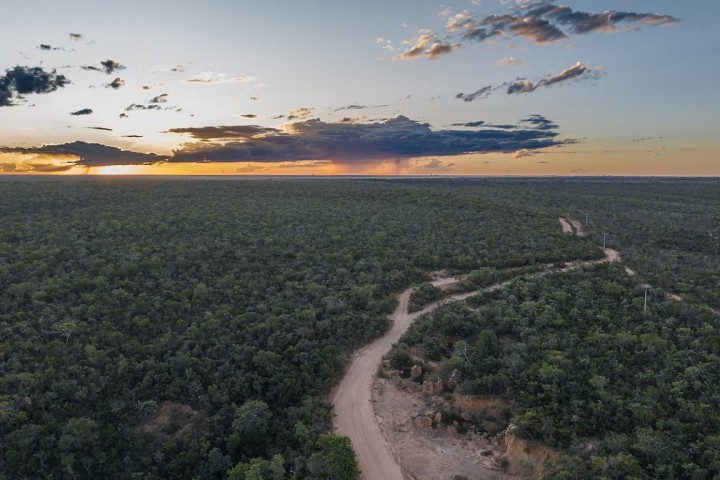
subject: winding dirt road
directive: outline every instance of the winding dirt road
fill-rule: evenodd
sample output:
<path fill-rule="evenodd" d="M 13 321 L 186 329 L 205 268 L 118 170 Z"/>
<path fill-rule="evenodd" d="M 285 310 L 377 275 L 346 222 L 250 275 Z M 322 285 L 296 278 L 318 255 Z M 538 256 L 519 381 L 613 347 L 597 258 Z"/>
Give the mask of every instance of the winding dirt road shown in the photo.
<path fill-rule="evenodd" d="M 398 306 L 390 317 L 393 323 L 392 329 L 382 337 L 360 350 L 355 354 L 350 366 L 332 399 L 334 410 L 334 426 L 336 433 L 347 436 L 351 439 L 363 480 L 407 480 L 412 478 L 403 472 L 390 447 L 383 436 L 376 420 L 371 398 L 371 389 L 374 377 L 382 361 L 383 357 L 407 330 L 415 318 L 432 311 L 447 302 L 464 300 L 480 293 L 495 291 L 509 285 L 514 279 L 479 290 L 450 296 L 429 305 L 420 311 L 412 313 L 407 311 L 409 297 L 412 289 L 407 289 L 400 294 Z M 619 261 L 619 253 L 612 249 L 606 249 L 604 259 L 594 261 L 569 263 L 562 269 L 549 269 L 524 276 L 528 278 L 538 277 L 553 273 L 563 272 L 598 263 Z M 431 282 L 437 286 L 457 282 L 458 278 L 445 278 Z M 575 233 L 580 235 L 583 230 L 579 229 Z"/>

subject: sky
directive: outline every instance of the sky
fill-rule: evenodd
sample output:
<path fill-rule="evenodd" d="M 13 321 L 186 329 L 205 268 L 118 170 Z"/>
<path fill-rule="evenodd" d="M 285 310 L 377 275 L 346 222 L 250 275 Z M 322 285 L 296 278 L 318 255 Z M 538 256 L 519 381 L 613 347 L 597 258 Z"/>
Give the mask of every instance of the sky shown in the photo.
<path fill-rule="evenodd" d="M 719 1 L 713 0 L 449 0 L 365 0 L 361 2 L 308 0 L 127 0 L 120 2 L 27 0 L 3 5 L 3 41 L 0 45 L 0 174 L 387 175 L 720 175 L 720 61 Z"/>

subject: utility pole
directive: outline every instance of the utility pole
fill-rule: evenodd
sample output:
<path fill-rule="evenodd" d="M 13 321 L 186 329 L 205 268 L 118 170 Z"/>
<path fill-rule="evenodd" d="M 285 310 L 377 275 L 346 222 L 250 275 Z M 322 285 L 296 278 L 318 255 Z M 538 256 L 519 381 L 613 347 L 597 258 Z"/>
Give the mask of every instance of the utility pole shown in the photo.
<path fill-rule="evenodd" d="M 603 234 L 603 249 L 605 252 L 606 248 L 606 235 L 607 235 L 604 231 Z"/>
<path fill-rule="evenodd" d="M 643 313 L 644 317 L 646 315 L 647 305 L 647 300 L 649 284 L 643 284 L 644 290 L 644 308 Z"/>

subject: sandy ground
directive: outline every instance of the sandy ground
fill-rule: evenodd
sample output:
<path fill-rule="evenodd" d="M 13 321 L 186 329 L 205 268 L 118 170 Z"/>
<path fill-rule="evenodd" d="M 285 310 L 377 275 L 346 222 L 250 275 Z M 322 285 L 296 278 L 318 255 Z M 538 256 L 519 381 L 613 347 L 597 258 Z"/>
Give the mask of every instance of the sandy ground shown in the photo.
<path fill-rule="evenodd" d="M 430 440 L 412 435 L 401 440 L 388 433 L 388 438 L 384 436 L 378 423 L 382 422 L 388 432 L 395 428 L 394 420 L 389 423 L 388 418 L 401 418 L 408 413 L 403 406 L 408 401 L 379 402 L 378 407 L 385 405 L 398 405 L 391 410 L 381 409 L 377 417 L 372 400 L 373 383 L 384 356 L 409 327 L 414 319 L 433 310 L 450 301 L 461 301 L 480 293 L 494 291 L 509 285 L 513 279 L 476 291 L 453 295 L 427 306 L 420 311 L 411 314 L 406 311 L 411 288 L 400 294 L 398 306 L 391 316 L 393 326 L 389 332 L 356 353 L 345 376 L 335 391 L 332 400 L 334 408 L 334 427 L 337 434 L 350 436 L 364 480 L 387 480 L 451 478 L 449 471 L 460 472 L 472 479 L 504 478 L 501 473 L 479 460 L 472 452 L 477 450 L 476 446 L 470 446 L 449 434 L 442 437 L 442 443 L 437 435 Z M 549 269 L 526 276 L 527 278 L 538 277 L 551 273 L 569 271 L 586 265 L 619 261 L 619 252 L 607 248 L 604 259 L 590 262 L 571 262 L 561 269 Z M 433 283 L 436 287 L 454 284 L 459 279 L 437 275 Z M 418 471 L 417 465 L 437 465 L 439 467 Z M 561 218 L 564 232 L 566 224 L 573 231 L 569 224 Z M 574 233 L 579 235 L 583 232 L 580 225 Z M 410 451 L 404 448 L 410 444 Z M 376 387 L 383 387 L 380 382 Z"/>
<path fill-rule="evenodd" d="M 570 223 L 564 218 L 563 217 L 559 217 L 558 219 L 561 224 L 563 234 L 564 233 L 568 233 L 572 234 L 573 233 L 573 229 Z"/>
<path fill-rule="evenodd" d="M 397 456 L 401 459 L 403 468 L 412 478 L 432 480 L 450 480 L 455 475 L 462 475 L 472 480 L 508 479 L 520 478 L 505 475 L 496 463 L 496 459 L 503 453 L 501 448 L 484 436 L 469 432 L 460 435 L 453 426 L 436 425 L 429 427 L 417 427 L 414 422 L 415 418 L 436 410 L 432 399 L 420 393 L 408 391 L 400 387 L 396 379 L 378 378 L 374 384 L 373 401 L 381 429 Z M 413 385 L 413 381 L 405 381 Z"/>

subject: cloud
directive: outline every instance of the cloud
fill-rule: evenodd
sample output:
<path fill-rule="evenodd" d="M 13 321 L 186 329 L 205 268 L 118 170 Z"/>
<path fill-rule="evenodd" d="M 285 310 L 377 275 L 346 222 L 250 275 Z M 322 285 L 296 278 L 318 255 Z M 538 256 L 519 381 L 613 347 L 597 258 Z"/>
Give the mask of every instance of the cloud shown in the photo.
<path fill-rule="evenodd" d="M 435 59 L 452 52 L 460 47 L 459 43 L 447 44 L 440 41 L 435 41 L 425 52 L 426 58 L 431 59 Z"/>
<path fill-rule="evenodd" d="M 125 111 L 147 110 L 161 110 L 164 108 L 157 104 L 146 105 L 140 104 L 132 104 L 125 108 Z"/>
<path fill-rule="evenodd" d="M 9 153 L 15 153 L 32 156 L 71 157 L 71 166 L 98 166 L 121 165 L 141 165 L 159 163 L 167 158 L 153 153 L 140 153 L 100 144 L 77 141 L 70 143 L 27 148 L 13 147 L 0 147 L 0 152 Z"/>
<path fill-rule="evenodd" d="M 113 129 L 105 127 L 86 127 L 87 129 L 91 129 L 105 131 L 113 131 Z"/>
<path fill-rule="evenodd" d="M 431 34 L 420 34 L 415 40 L 411 47 L 403 53 L 395 57 L 396 59 L 405 60 L 412 60 L 420 57 L 425 50 L 426 46 L 432 42 L 434 38 Z"/>
<path fill-rule="evenodd" d="M 310 116 L 312 112 L 312 108 L 305 107 L 301 107 L 301 108 L 293 110 L 289 110 L 287 116 L 287 120 L 303 120 Z"/>
<path fill-rule="evenodd" d="M 244 118 L 248 118 L 252 119 L 257 117 L 257 114 L 241 114 L 240 116 Z"/>
<path fill-rule="evenodd" d="M 260 136 L 278 132 L 275 128 L 252 125 L 239 125 L 237 126 L 221 126 L 199 127 L 176 128 L 168 130 L 162 133 L 186 134 L 192 138 L 204 141 L 220 141 L 247 140 L 257 136 Z"/>
<path fill-rule="evenodd" d="M 150 100 L 149 99 L 149 103 L 154 104 L 167 103 L 167 100 L 168 94 L 164 93 L 154 97 Z"/>
<path fill-rule="evenodd" d="M 537 83 L 543 86 L 550 86 L 554 84 L 577 78 L 592 76 L 593 70 L 581 62 L 576 62 L 576 64 L 564 70 L 558 74 L 550 76 Z"/>
<path fill-rule="evenodd" d="M 521 150 L 514 153 L 513 158 L 516 159 L 531 157 L 535 155 L 540 152 L 536 152 L 529 150 Z"/>
<path fill-rule="evenodd" d="M 104 68 L 105 73 L 110 74 L 117 70 L 125 69 L 125 66 L 122 65 L 113 60 L 109 59 L 108 60 L 100 62 L 101 64 Z"/>
<path fill-rule="evenodd" d="M 534 128 L 540 130 L 554 130 L 558 128 L 558 126 L 544 116 L 538 114 L 534 114 L 529 117 L 521 120 L 521 123 L 528 124 Z"/>
<path fill-rule="evenodd" d="M 360 123 L 364 122 L 368 120 L 367 116 L 364 115 L 360 117 L 345 117 L 335 122 L 338 123 L 351 124 L 356 123 Z"/>
<path fill-rule="evenodd" d="M 531 93 L 542 87 L 546 88 L 555 85 L 571 81 L 597 80 L 603 75 L 601 67 L 592 68 L 581 62 L 576 62 L 576 64 L 556 74 L 550 74 L 540 78 L 534 82 L 523 78 L 519 78 L 514 81 L 505 83 L 497 86 L 485 86 L 470 94 L 460 93 L 456 94 L 455 98 L 468 102 L 487 97 L 500 88 L 506 88 L 506 93 L 510 94 Z"/>
<path fill-rule="evenodd" d="M 528 93 L 532 92 L 541 87 L 550 87 L 557 84 L 569 81 L 591 80 L 595 80 L 599 78 L 601 74 L 599 67 L 594 69 L 581 62 L 577 62 L 576 64 L 564 70 L 557 74 L 552 74 L 544 77 L 534 83 L 523 79 L 519 79 L 511 83 L 508 87 L 507 94 Z"/>
<path fill-rule="evenodd" d="M 271 167 L 265 166 L 261 166 L 249 164 L 241 167 L 236 168 L 236 173 L 251 173 L 259 171 L 266 171 Z"/>
<path fill-rule="evenodd" d="M 537 87 L 532 82 L 525 80 L 518 79 L 510 84 L 507 89 L 507 94 L 526 93 L 534 92 Z"/>
<path fill-rule="evenodd" d="M 75 41 L 79 41 L 83 39 L 83 35 L 75 33 L 70 33 L 69 36 L 70 40 Z"/>
<path fill-rule="evenodd" d="M 164 93 L 149 99 L 146 104 L 138 104 L 134 103 L 126 107 L 125 112 L 142 110 L 167 111 L 173 110 L 177 112 L 181 112 L 183 110 L 181 108 L 174 106 L 162 106 L 167 103 L 168 94 Z M 121 114 L 122 119 L 123 114 Z"/>
<path fill-rule="evenodd" d="M 479 89 L 472 93 L 468 94 L 460 93 L 456 94 L 455 98 L 460 99 L 466 102 L 470 102 L 475 100 L 479 98 L 485 98 L 489 96 L 496 87 L 491 86 L 486 86 Z"/>
<path fill-rule="evenodd" d="M 14 172 L 18 170 L 18 164 L 13 162 L 0 162 L 0 172 L 6 173 L 10 173 Z"/>
<path fill-rule="evenodd" d="M 518 59 L 514 57 L 510 56 L 511 57 L 506 57 L 496 62 L 499 65 L 503 66 L 516 65 L 521 64 L 521 60 Z"/>
<path fill-rule="evenodd" d="M 40 67 L 31 67 L 17 66 L 13 68 L 6 70 L 5 75 L 0 77 L 0 107 L 16 105 L 12 102 L 14 98 L 23 99 L 22 95 L 33 94 L 44 94 L 52 92 L 70 83 L 70 80 L 63 75 L 58 75 L 55 70 L 47 72 Z"/>
<path fill-rule="evenodd" d="M 143 135 L 124 135 L 121 137 L 126 138 L 143 138 Z"/>
<path fill-rule="evenodd" d="M 337 112 L 345 110 L 358 110 L 372 108 L 382 108 L 390 106 L 386 104 L 371 105 L 357 104 L 348 104 L 350 105 L 343 106 L 335 109 L 334 111 Z"/>
<path fill-rule="evenodd" d="M 576 11 L 569 7 L 556 5 L 548 3 L 531 4 L 527 9 L 526 14 L 534 17 L 543 16 L 552 20 L 561 25 L 569 27 L 569 31 L 575 34 L 585 34 L 593 32 L 614 32 L 620 30 L 620 24 L 626 24 L 666 25 L 678 22 L 677 18 L 667 15 L 662 15 L 651 13 L 637 13 L 618 11 L 606 11 L 599 13 Z"/>
<path fill-rule="evenodd" d="M 232 77 L 227 74 L 223 73 L 206 72 L 194 76 L 185 80 L 185 83 L 191 84 L 208 85 L 232 83 L 244 83 L 256 80 L 256 78 L 251 76 L 238 76 Z"/>
<path fill-rule="evenodd" d="M 447 171 L 452 170 L 452 167 L 456 164 L 453 162 L 445 162 L 435 158 L 430 160 L 425 163 L 418 163 L 415 167 L 419 169 L 434 170 Z"/>
<path fill-rule="evenodd" d="M 469 11 L 464 11 L 455 15 L 445 14 L 448 18 L 445 25 L 446 38 L 440 42 L 437 33 L 424 29 L 421 34 L 413 40 L 402 42 L 411 46 L 395 59 L 409 60 L 421 57 L 424 53 L 427 58 L 435 58 L 439 55 L 446 54 L 458 49 L 465 42 L 481 43 L 496 37 L 510 38 L 515 37 L 524 38 L 536 44 L 545 44 L 568 38 L 572 35 L 579 35 L 600 32 L 613 32 L 636 28 L 641 25 L 651 26 L 675 24 L 680 20 L 672 16 L 650 13 L 638 13 L 612 10 L 599 13 L 575 10 L 569 7 L 556 5 L 552 0 L 520 1 L 508 7 L 507 13 L 477 17 Z"/>
<path fill-rule="evenodd" d="M 423 53 L 427 59 L 435 59 L 440 57 L 460 48 L 460 44 L 454 43 L 446 43 L 436 38 L 431 34 L 420 34 L 414 41 L 410 48 L 403 53 L 395 57 L 395 59 L 404 60 L 411 60 L 419 58 Z"/>
<path fill-rule="evenodd" d="M 146 85 L 142 86 L 142 89 L 145 90 L 149 90 L 153 88 L 159 87 L 165 85 L 162 83 L 154 83 L 156 84 Z"/>
<path fill-rule="evenodd" d="M 334 111 L 336 112 L 344 110 L 358 110 L 368 108 L 366 105 L 350 104 L 345 106 L 337 108 Z"/>
<path fill-rule="evenodd" d="M 484 121 L 471 121 L 473 122 L 459 123 L 453 123 L 452 126 L 477 127 L 480 127 L 486 124 L 485 123 Z"/>
<path fill-rule="evenodd" d="M 89 115 L 93 113 L 93 110 L 89 108 L 85 108 L 74 112 L 71 112 L 70 115 L 76 116 L 80 116 Z"/>
<path fill-rule="evenodd" d="M 45 51 L 56 51 L 60 50 L 64 51 L 65 49 L 62 47 L 53 47 L 52 45 L 46 44 L 41 44 L 36 48 L 38 48 Z"/>
<path fill-rule="evenodd" d="M 116 90 L 125 85 L 125 81 L 119 77 L 114 79 L 111 83 L 110 83 L 105 86 L 111 88 L 116 89 Z"/>
<path fill-rule="evenodd" d="M 401 116 L 380 122 L 370 123 L 328 123 L 315 119 L 288 124 L 281 129 L 252 126 L 233 126 L 173 129 L 167 132 L 188 134 L 201 141 L 182 144 L 169 161 L 176 162 L 256 162 L 261 163 L 310 160 L 324 160 L 344 164 L 358 164 L 389 160 L 401 161 L 422 156 L 448 156 L 465 154 L 496 153 L 511 153 L 521 150 L 532 150 L 564 144 L 562 140 L 557 140 L 557 132 L 538 119 L 522 121 L 512 129 L 485 128 L 474 130 L 432 130 L 429 125 Z"/>

